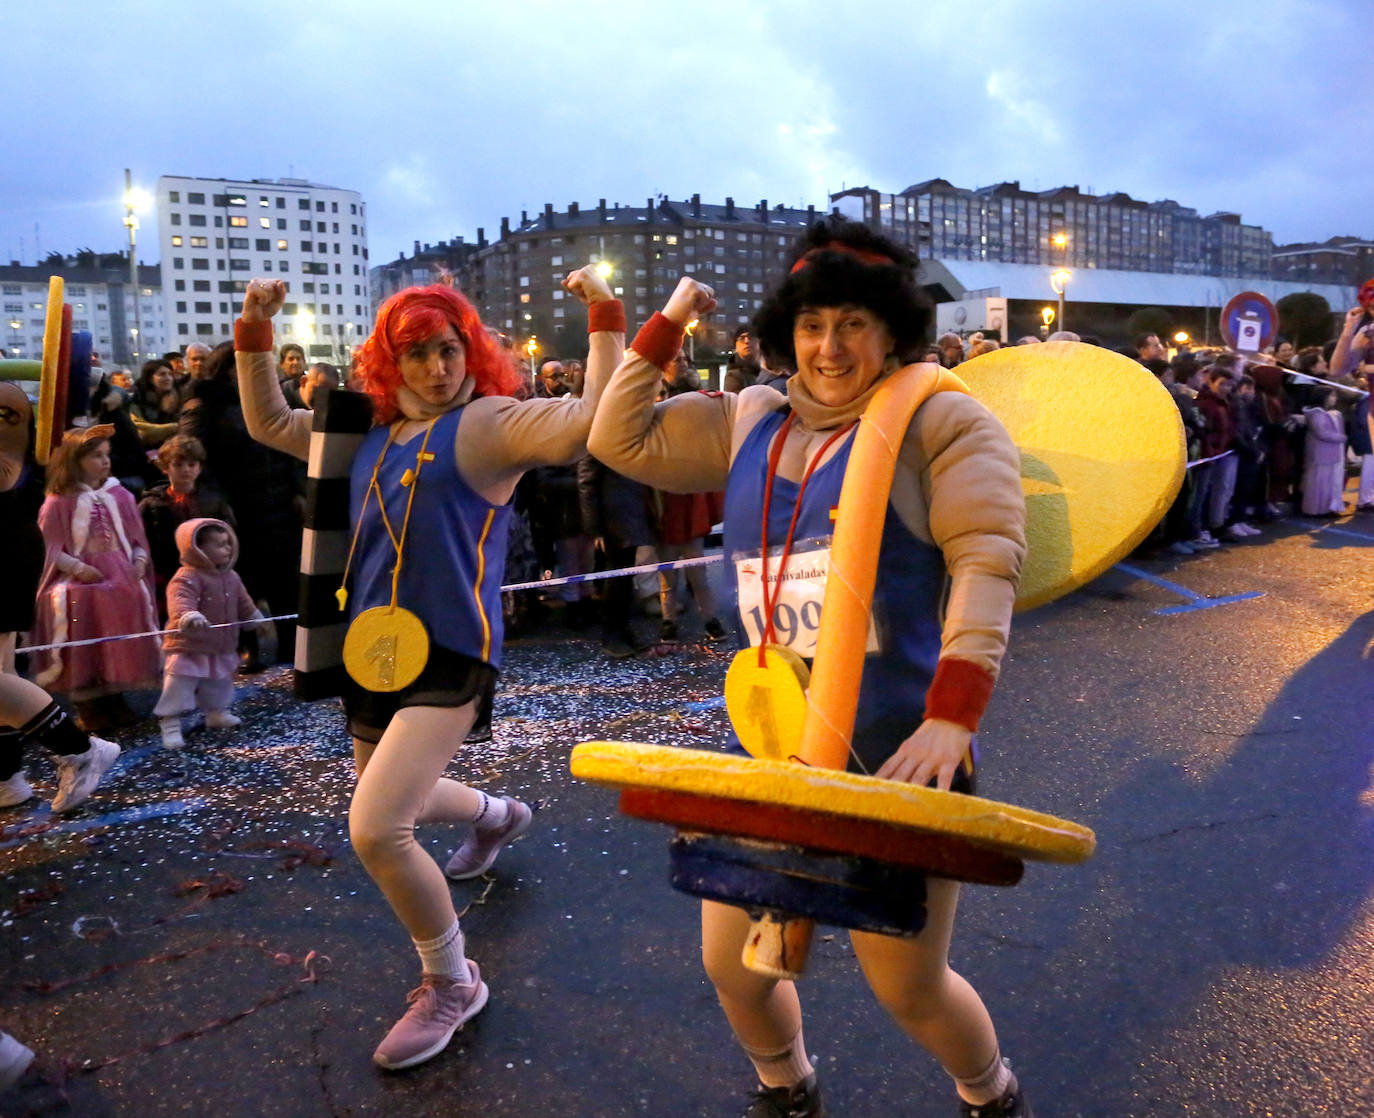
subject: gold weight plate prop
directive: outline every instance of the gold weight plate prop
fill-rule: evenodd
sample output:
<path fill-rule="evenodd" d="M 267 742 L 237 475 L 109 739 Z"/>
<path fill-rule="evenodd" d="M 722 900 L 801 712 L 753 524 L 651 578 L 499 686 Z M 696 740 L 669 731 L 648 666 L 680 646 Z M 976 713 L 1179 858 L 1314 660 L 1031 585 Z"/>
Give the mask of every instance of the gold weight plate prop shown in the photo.
<path fill-rule="evenodd" d="M 1052 342 L 998 349 L 957 366 L 957 373 L 973 394 L 999 418 L 1020 450 L 1027 517 L 1027 551 L 1016 602 L 1018 611 L 1044 604 L 1091 581 L 1132 551 L 1167 512 L 1181 485 L 1186 467 L 1186 450 L 1181 417 L 1167 389 L 1146 368 L 1119 353 L 1083 343 Z"/>
<path fill-rule="evenodd" d="M 937 834 L 956 836 L 1020 858 L 1063 863 L 1086 861 L 1095 848 L 1095 833 L 1080 824 L 1010 804 L 837 770 L 807 767 L 794 762 L 761 760 L 719 753 L 637 743 L 596 741 L 581 743 L 572 750 L 571 771 L 576 778 L 618 787 L 647 788 L 794 807 L 840 817 L 875 821 Z"/>
<path fill-rule="evenodd" d="M 765 664 L 760 665 L 758 647 L 743 649 L 735 655 L 725 677 L 724 692 L 727 713 L 743 747 L 755 758 L 784 761 L 795 751 L 806 715 L 806 690 L 811 674 L 804 660 L 790 648 L 770 643 L 764 647 Z"/>
<path fill-rule="evenodd" d="M 350 625 L 343 646 L 344 665 L 350 677 L 363 688 L 376 692 L 396 692 L 412 684 L 424 669 L 429 654 L 429 639 L 423 623 L 413 612 L 400 607 L 387 606 L 371 608 L 358 615 Z"/>

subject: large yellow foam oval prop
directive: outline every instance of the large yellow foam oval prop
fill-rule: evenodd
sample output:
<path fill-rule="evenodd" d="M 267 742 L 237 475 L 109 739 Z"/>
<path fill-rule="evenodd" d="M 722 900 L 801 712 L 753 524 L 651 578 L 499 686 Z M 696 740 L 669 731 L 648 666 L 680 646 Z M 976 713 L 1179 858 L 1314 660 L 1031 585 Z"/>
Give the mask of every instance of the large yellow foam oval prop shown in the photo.
<path fill-rule="evenodd" d="M 1083 343 L 1051 342 L 998 349 L 958 366 L 957 375 L 1001 421 L 1020 450 L 1027 515 L 1027 554 L 1016 601 L 1017 610 L 1034 608 L 1086 584 L 1131 552 L 1168 510 L 1181 485 L 1187 463 L 1182 418 L 1167 389 L 1144 367 L 1119 353 Z"/>

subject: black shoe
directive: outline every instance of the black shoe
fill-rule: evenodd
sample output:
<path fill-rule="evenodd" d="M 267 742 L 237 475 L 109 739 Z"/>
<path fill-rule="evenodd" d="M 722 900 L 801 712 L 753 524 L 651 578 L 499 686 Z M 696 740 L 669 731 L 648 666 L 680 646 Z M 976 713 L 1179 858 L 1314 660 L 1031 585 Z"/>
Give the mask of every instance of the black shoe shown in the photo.
<path fill-rule="evenodd" d="M 659 635 L 660 642 L 676 642 L 679 636 L 677 624 L 671 620 L 663 620 L 660 624 Z"/>
<path fill-rule="evenodd" d="M 1016 1090 L 1009 1092 L 994 1102 L 977 1105 L 962 1101 L 960 1105 L 960 1118 L 1034 1118 L 1033 1113 L 1018 1084 Z"/>
<path fill-rule="evenodd" d="M 605 654 L 614 659 L 621 660 L 632 658 L 642 650 L 629 636 L 613 636 L 602 641 L 602 649 Z"/>
<path fill-rule="evenodd" d="M 711 617 L 705 623 L 704 629 L 706 635 L 709 640 L 714 641 L 723 640 L 726 636 L 726 632 L 721 622 L 716 617 Z"/>
<path fill-rule="evenodd" d="M 815 1072 L 791 1087 L 774 1088 L 758 1087 L 750 1105 L 740 1118 L 824 1118 L 826 1113 L 820 1092 Z"/>

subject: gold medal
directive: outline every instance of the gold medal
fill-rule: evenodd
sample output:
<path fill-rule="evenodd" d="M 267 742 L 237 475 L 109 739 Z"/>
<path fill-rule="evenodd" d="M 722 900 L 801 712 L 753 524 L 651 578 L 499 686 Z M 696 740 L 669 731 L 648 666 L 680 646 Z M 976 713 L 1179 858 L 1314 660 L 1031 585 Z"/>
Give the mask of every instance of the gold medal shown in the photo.
<path fill-rule="evenodd" d="M 414 613 L 401 607 L 380 606 L 366 610 L 353 620 L 346 634 L 343 649 L 344 664 L 349 676 L 363 688 L 376 692 L 396 692 L 412 684 L 421 673 L 427 661 L 429 650 L 429 639 L 423 623 Z"/>
<path fill-rule="evenodd" d="M 810 679 L 809 669 L 801 657 L 785 646 L 770 643 L 762 647 L 762 664 L 759 647 L 744 649 L 736 654 L 727 673 L 724 688 L 727 714 L 743 747 L 755 758 L 783 761 L 796 752 L 806 712 L 806 689 Z"/>

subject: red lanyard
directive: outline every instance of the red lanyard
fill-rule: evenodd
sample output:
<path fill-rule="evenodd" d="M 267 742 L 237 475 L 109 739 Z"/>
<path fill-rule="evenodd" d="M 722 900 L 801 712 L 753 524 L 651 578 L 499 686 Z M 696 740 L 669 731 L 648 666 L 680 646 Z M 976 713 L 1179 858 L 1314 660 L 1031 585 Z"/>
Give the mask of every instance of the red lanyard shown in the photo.
<path fill-rule="evenodd" d="M 793 542 L 794 534 L 806 487 L 810 477 L 827 450 L 856 424 L 856 420 L 835 431 L 813 455 L 803 475 L 781 553 L 778 581 L 770 600 L 768 589 L 768 531 L 771 494 L 783 447 L 796 414 L 790 411 L 775 439 L 769 455 L 763 500 L 761 562 L 762 591 L 765 620 L 759 648 L 759 665 L 766 666 L 765 646 L 776 639 L 773 617 Z"/>

